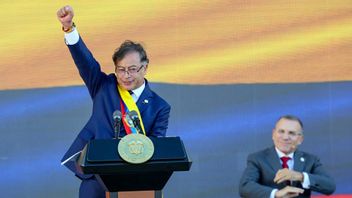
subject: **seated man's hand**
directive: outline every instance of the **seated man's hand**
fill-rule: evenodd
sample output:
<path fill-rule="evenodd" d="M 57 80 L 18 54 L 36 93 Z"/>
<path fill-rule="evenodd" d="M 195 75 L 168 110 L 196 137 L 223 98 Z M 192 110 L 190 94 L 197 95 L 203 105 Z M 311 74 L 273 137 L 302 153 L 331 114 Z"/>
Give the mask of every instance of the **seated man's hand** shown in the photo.
<path fill-rule="evenodd" d="M 290 186 L 286 186 L 286 187 L 280 190 L 275 193 L 275 198 L 289 198 L 298 196 L 298 195 L 303 193 L 304 191 L 303 189 Z"/>
<path fill-rule="evenodd" d="M 286 168 L 284 169 L 280 169 L 276 174 L 274 180 L 275 183 L 280 183 L 286 181 L 298 181 L 303 182 L 304 177 L 302 173 L 292 170 Z"/>

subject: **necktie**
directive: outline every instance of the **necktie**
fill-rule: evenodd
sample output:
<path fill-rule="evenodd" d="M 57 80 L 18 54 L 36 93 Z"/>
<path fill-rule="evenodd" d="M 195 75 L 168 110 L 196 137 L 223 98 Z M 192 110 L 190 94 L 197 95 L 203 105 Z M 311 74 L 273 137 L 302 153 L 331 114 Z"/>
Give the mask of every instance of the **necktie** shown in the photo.
<path fill-rule="evenodd" d="M 282 157 L 280 158 L 282 161 L 282 168 L 289 168 L 287 163 L 289 159 L 290 160 L 292 158 L 288 157 Z"/>
<path fill-rule="evenodd" d="M 287 162 L 292 158 L 289 157 L 283 157 L 279 158 L 282 160 L 282 168 L 285 168 L 289 169 Z M 288 181 L 284 182 L 286 185 L 290 185 L 291 183 L 291 182 L 287 180 Z"/>
<path fill-rule="evenodd" d="M 137 97 L 132 90 L 128 90 L 128 91 L 132 97 L 133 101 L 136 102 L 137 101 Z"/>

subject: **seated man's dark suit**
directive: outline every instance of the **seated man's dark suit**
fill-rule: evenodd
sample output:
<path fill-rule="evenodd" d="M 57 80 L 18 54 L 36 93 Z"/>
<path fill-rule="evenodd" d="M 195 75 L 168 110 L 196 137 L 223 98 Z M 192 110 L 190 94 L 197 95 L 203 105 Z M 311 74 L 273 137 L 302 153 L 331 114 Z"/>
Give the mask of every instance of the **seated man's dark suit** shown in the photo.
<path fill-rule="evenodd" d="M 80 132 L 64 156 L 62 160 L 63 161 L 83 149 L 87 142 L 93 139 L 111 139 L 114 137 L 113 122 L 112 114 L 116 109 L 121 111 L 120 104 L 121 99 L 117 89 L 117 80 L 115 75 L 113 74 L 108 75 L 102 72 L 99 64 L 94 58 L 80 37 L 78 43 L 68 46 L 72 56 L 81 76 L 88 89 L 93 102 L 93 107 L 91 116 L 88 122 Z M 145 79 L 145 88 L 136 103 L 141 114 L 147 136 L 153 136 L 157 137 L 161 136 L 165 136 L 168 125 L 168 121 L 170 110 L 170 105 L 164 100 L 150 89 L 148 82 Z M 77 171 L 73 162 L 69 162 L 64 164 L 70 169 L 83 181 L 80 188 L 80 197 L 103 197 L 103 190 L 96 181 L 94 175 L 86 175 L 82 174 Z M 120 136 L 124 136 L 126 133 L 123 127 L 121 127 Z"/>
<path fill-rule="evenodd" d="M 277 184 L 273 181 L 278 170 L 283 168 L 274 146 L 249 155 L 247 161 L 247 166 L 240 180 L 239 189 L 241 197 L 252 198 L 269 198 L 273 189 L 281 189 L 286 186 L 285 182 Z M 294 153 L 294 166 L 293 170 L 300 172 L 305 172 L 309 175 L 310 185 L 310 189 L 304 189 L 304 193 L 298 197 L 310 197 L 312 191 L 319 192 L 325 194 L 332 194 L 335 190 L 335 182 L 325 171 L 319 159 L 316 156 L 297 150 Z M 291 186 L 302 188 L 301 182 L 294 181 Z"/>

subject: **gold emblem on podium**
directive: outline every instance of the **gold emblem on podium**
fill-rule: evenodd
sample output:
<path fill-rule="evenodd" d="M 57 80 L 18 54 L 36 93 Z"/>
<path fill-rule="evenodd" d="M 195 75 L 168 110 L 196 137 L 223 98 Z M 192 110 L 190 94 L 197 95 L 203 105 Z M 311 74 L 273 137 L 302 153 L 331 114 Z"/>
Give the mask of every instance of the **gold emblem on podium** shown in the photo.
<path fill-rule="evenodd" d="M 125 136 L 120 140 L 120 141 L 118 145 L 118 152 L 121 158 L 127 162 L 134 164 L 138 164 L 143 163 L 149 160 L 152 156 L 154 152 L 154 147 L 153 143 L 147 136 L 140 134 L 130 134 Z"/>

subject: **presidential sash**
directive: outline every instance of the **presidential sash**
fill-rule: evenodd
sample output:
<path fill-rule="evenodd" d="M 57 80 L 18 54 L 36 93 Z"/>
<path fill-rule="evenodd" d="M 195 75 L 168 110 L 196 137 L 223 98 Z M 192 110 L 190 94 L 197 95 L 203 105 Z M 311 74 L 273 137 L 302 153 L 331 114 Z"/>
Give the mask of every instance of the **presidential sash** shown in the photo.
<path fill-rule="evenodd" d="M 126 115 L 126 112 L 133 111 L 133 110 L 136 111 L 140 120 L 140 123 L 141 129 L 144 135 L 146 135 L 142 118 L 139 110 L 137 106 L 129 92 L 120 86 L 118 84 L 118 89 L 121 99 L 121 104 L 120 102 L 121 108 L 121 110 L 123 117 L 122 121 L 125 128 L 127 134 L 136 133 L 138 133 L 135 129 L 131 128 L 128 122 L 124 119 Z"/>
<path fill-rule="evenodd" d="M 125 128 L 127 135 L 125 136 L 119 141 L 117 150 L 121 158 L 127 162 L 134 164 L 138 164 L 143 163 L 149 160 L 153 156 L 154 152 L 154 145 L 152 141 L 146 135 L 143 122 L 138 107 L 134 101 L 130 93 L 126 90 L 119 86 L 118 85 L 118 90 L 121 97 L 121 102 L 122 122 Z M 139 133 L 136 129 L 136 127 L 131 127 L 134 123 L 128 123 L 133 121 L 126 112 L 130 112 L 128 111 L 133 111 L 137 112 L 140 122 L 140 127 L 143 133 L 143 134 Z M 126 120 L 127 116 L 130 119 Z"/>

